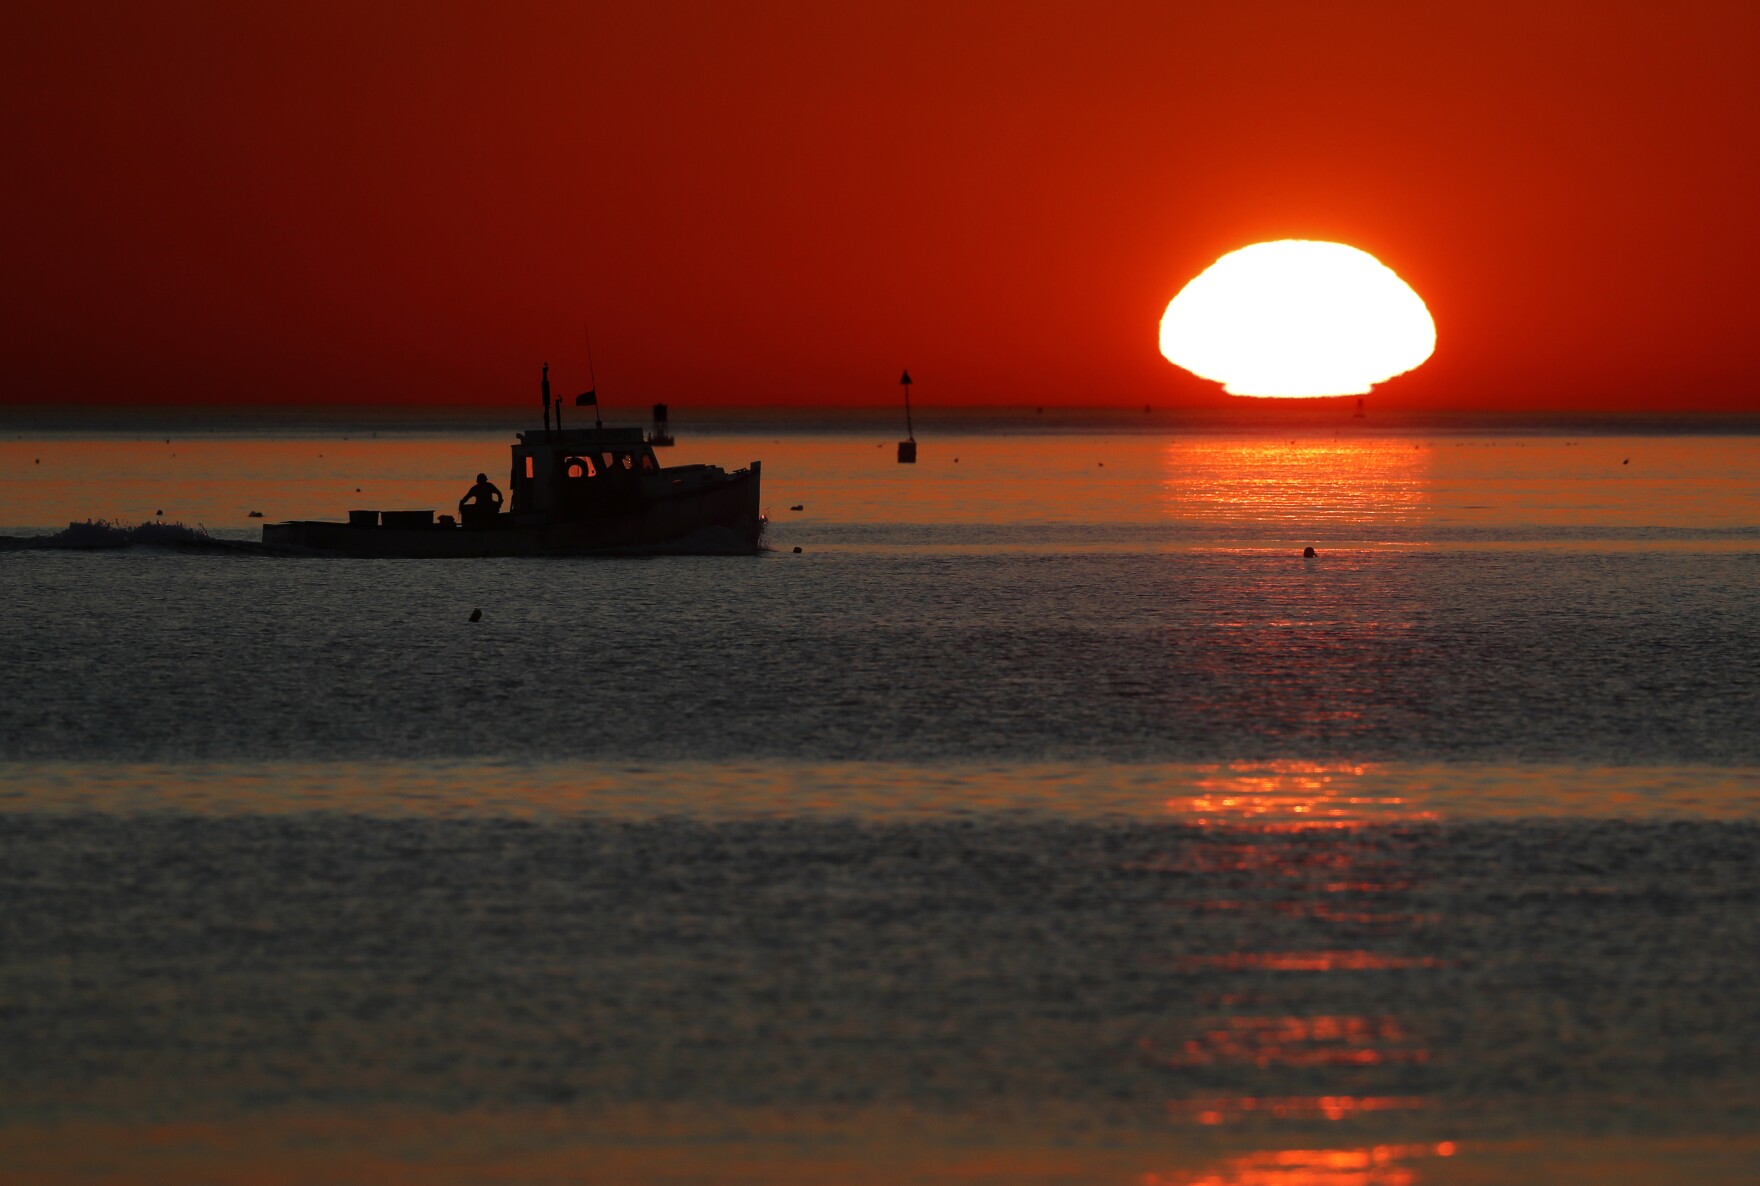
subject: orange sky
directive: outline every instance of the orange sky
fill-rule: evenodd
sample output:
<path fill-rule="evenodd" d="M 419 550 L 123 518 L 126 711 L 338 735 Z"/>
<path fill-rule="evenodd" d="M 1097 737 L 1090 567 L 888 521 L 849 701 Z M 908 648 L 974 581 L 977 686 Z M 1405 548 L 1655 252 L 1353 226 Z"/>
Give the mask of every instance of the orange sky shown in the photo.
<path fill-rule="evenodd" d="M 601 393 L 620 404 L 889 403 L 908 364 L 921 403 L 1194 404 L 1224 397 L 1159 357 L 1156 322 L 1174 292 L 1224 251 L 1274 237 L 1334 238 L 1372 251 L 1426 298 L 1439 328 L 1435 358 L 1371 396 L 1388 407 L 1760 410 L 1755 274 L 1760 268 L 1760 4 L 1524 3 L 984 2 L 445 4 L 85 4 L 27 0 L 0 47 L 6 248 L 0 401 L 534 403 L 538 363 L 549 359 L 560 391 L 587 385 L 581 323 L 591 321 Z"/>

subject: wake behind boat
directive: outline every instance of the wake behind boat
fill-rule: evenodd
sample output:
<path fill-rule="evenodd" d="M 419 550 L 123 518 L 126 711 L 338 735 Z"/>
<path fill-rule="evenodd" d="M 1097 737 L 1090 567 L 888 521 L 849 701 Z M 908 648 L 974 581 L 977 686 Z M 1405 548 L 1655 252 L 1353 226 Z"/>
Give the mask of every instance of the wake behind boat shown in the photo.
<path fill-rule="evenodd" d="M 551 428 L 546 376 L 544 429 L 519 433 L 512 452 L 509 505 L 504 512 L 500 492 L 482 475 L 460 506 L 459 519 L 431 511 L 350 510 L 348 521 L 296 521 L 263 526 L 264 545 L 365 557 L 449 558 L 454 557 L 616 554 L 752 554 L 758 551 L 764 523 L 759 502 L 761 462 L 731 472 L 710 464 L 662 467 L 640 428 Z M 576 403 L 597 402 L 590 391 Z"/>

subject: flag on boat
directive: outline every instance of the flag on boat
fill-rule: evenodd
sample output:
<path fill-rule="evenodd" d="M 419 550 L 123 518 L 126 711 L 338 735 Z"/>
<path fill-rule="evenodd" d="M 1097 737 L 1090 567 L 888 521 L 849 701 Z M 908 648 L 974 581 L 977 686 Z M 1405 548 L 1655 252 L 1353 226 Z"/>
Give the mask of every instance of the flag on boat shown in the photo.
<path fill-rule="evenodd" d="M 575 406 L 596 405 L 596 389 L 583 392 L 575 398 Z"/>

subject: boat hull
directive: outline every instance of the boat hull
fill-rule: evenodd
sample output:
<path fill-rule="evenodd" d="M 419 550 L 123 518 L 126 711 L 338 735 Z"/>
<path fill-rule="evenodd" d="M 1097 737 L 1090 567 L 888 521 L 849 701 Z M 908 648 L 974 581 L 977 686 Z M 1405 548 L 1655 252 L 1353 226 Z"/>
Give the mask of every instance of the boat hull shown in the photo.
<path fill-rule="evenodd" d="M 653 498 L 619 513 L 561 522 L 502 515 L 490 526 L 473 527 L 445 525 L 394 527 L 323 521 L 298 521 L 263 526 L 263 543 L 271 547 L 309 552 L 376 558 L 442 558 L 601 555 L 750 555 L 759 551 L 764 521 L 759 506 L 759 474 L 755 468 L 728 474 L 722 479 L 685 492 Z"/>

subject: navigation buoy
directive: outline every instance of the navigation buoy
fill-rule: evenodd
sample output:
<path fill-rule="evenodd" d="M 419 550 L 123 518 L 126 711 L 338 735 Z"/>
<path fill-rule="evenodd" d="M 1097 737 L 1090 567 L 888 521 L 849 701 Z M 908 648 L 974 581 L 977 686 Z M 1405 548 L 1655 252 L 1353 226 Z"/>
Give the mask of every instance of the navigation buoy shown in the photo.
<path fill-rule="evenodd" d="M 792 550 L 793 554 L 801 554 L 803 550 L 801 546 L 795 546 Z"/>
<path fill-rule="evenodd" d="M 917 459 L 917 444 L 914 439 L 914 429 L 911 423 L 910 400 L 910 388 L 913 382 L 907 368 L 901 376 L 900 383 L 904 390 L 904 399 L 907 423 L 907 439 L 897 443 L 897 462 L 903 464 L 914 464 Z"/>
<path fill-rule="evenodd" d="M 1303 556 L 1305 558 L 1317 558 L 1317 551 L 1311 546 L 1304 547 Z"/>

